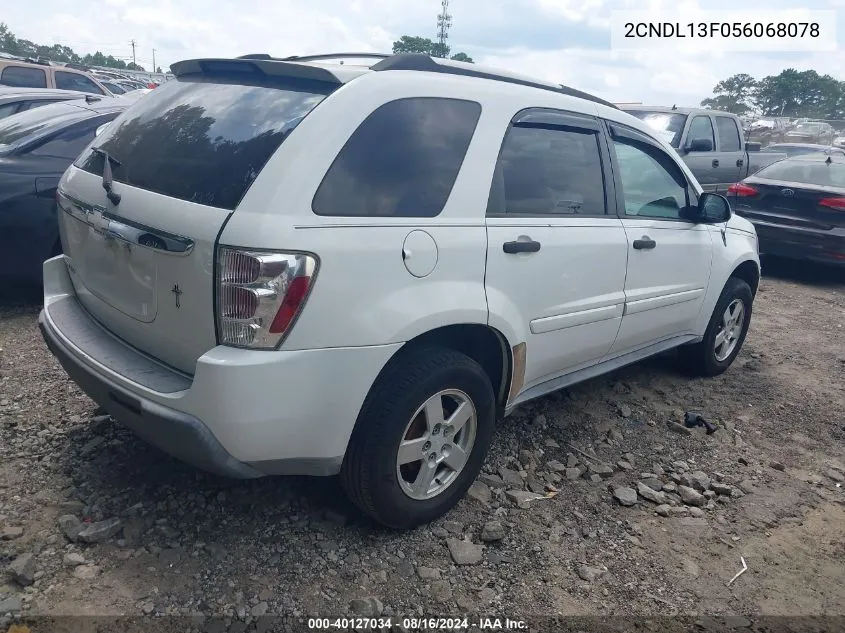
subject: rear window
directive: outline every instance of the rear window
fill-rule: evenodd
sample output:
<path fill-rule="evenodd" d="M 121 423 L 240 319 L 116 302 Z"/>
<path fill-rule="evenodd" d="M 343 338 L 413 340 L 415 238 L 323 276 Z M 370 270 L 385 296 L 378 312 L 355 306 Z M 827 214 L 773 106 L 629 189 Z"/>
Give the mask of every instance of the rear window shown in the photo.
<path fill-rule="evenodd" d="M 243 79 L 210 78 L 197 76 L 169 82 L 138 101 L 99 136 L 96 145 L 121 164 L 112 166 L 113 180 L 170 197 L 229 210 L 234 209 L 271 156 L 295 127 L 335 87 L 321 82 L 271 78 L 254 83 L 245 83 Z M 101 153 L 83 152 L 75 165 L 98 176 L 103 173 L 103 159 Z"/>
<path fill-rule="evenodd" d="M 0 73 L 0 83 L 7 86 L 20 87 L 46 88 L 47 84 L 45 71 L 41 69 L 17 66 L 6 66 Z"/>
<path fill-rule="evenodd" d="M 74 120 L 81 120 L 92 113 L 88 110 L 63 103 L 55 103 L 28 110 L 0 120 L 0 150 L 6 146 L 19 145 L 52 128 L 59 128 Z"/>
<path fill-rule="evenodd" d="M 443 210 L 459 172 L 480 116 L 481 106 L 475 102 L 453 99 L 424 97 L 401 99 L 384 104 L 367 117 L 350 137 L 329 169 L 315 195 L 312 206 L 315 214 L 325 216 L 370 217 L 435 217 Z"/>
<path fill-rule="evenodd" d="M 824 161 L 796 160 L 785 159 L 759 170 L 754 176 L 770 180 L 820 186 L 845 187 L 845 163 L 837 162 L 825 163 Z"/>

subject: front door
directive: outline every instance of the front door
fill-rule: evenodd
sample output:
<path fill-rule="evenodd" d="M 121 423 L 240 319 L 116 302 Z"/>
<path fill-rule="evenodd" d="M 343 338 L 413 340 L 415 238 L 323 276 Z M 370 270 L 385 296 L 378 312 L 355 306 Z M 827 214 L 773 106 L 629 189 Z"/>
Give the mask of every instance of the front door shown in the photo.
<path fill-rule="evenodd" d="M 682 171 L 673 159 L 646 136 L 614 123 L 611 127 L 611 144 L 614 155 L 618 206 L 627 239 L 628 263 L 625 287 L 625 310 L 618 336 L 610 352 L 611 356 L 619 355 L 680 335 L 693 333 L 694 324 L 702 306 L 709 279 L 712 254 L 711 233 L 706 226 L 683 220 L 687 207 L 697 204 L 695 192 L 690 188 Z"/>
<path fill-rule="evenodd" d="M 503 145 L 494 176 L 487 214 L 488 240 L 486 290 L 490 314 L 505 315 L 509 322 L 517 322 L 526 347 L 525 389 L 540 384 L 561 374 L 596 362 L 608 352 L 620 325 L 623 311 L 627 242 L 621 220 L 611 213 L 614 197 L 608 150 L 599 123 L 592 117 L 546 110 L 524 112 L 513 120 Z"/>

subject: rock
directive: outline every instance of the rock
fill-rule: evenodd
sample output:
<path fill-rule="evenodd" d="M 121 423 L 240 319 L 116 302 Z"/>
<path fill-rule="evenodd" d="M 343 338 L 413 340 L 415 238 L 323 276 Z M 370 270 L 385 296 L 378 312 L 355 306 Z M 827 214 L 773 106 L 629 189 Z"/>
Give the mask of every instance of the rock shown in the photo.
<path fill-rule="evenodd" d="M 660 479 L 654 478 L 645 478 L 640 482 L 644 485 L 658 492 L 660 492 L 663 488 L 663 483 Z"/>
<path fill-rule="evenodd" d="M 667 493 L 672 493 L 676 492 L 677 488 L 677 485 L 673 482 L 668 482 L 663 485 L 663 486 L 662 490 Z"/>
<path fill-rule="evenodd" d="M 505 484 L 516 487 L 522 488 L 524 485 L 523 477 L 517 472 L 503 467 L 498 470 Z"/>
<path fill-rule="evenodd" d="M 524 449 L 519 451 L 519 461 L 524 467 L 528 467 L 534 463 L 535 459 L 533 453 L 530 451 Z"/>
<path fill-rule="evenodd" d="M 565 472 L 565 476 L 567 480 L 577 480 L 582 476 L 583 472 L 581 468 L 575 467 L 570 468 L 566 468 Z"/>
<path fill-rule="evenodd" d="M 553 472 L 565 472 L 566 468 L 566 465 L 559 461 L 555 460 L 550 460 L 546 465 L 549 470 Z"/>
<path fill-rule="evenodd" d="M 592 474 L 590 475 L 589 476 L 589 480 L 594 483 L 600 483 L 602 480 L 602 476 L 601 476 L 597 474 Z"/>
<path fill-rule="evenodd" d="M 439 580 L 441 577 L 441 573 L 438 569 L 422 566 L 417 567 L 417 573 L 421 579 L 426 580 Z"/>
<path fill-rule="evenodd" d="M 269 609 L 269 605 L 267 601 L 263 601 L 252 607 L 250 613 L 252 617 L 260 617 L 265 616 Z"/>
<path fill-rule="evenodd" d="M 697 518 L 701 518 L 705 516 L 705 511 L 698 507 L 689 507 L 689 513 L 691 517 Z"/>
<path fill-rule="evenodd" d="M 481 562 L 483 555 L 483 547 L 469 541 L 449 538 L 447 544 L 452 558 L 455 563 L 459 565 L 475 565 Z"/>
<path fill-rule="evenodd" d="M 477 477 L 479 481 L 487 485 L 492 488 L 500 489 L 506 486 L 504 482 L 498 475 L 483 473 Z"/>
<path fill-rule="evenodd" d="M 672 420 L 668 420 L 667 425 L 669 430 L 678 434 L 685 435 L 691 435 L 691 430 L 682 424 L 679 423 Z"/>
<path fill-rule="evenodd" d="M 745 458 L 744 457 L 740 457 L 739 456 L 738 461 L 741 465 L 747 466 L 749 465 L 749 461 Z"/>
<path fill-rule="evenodd" d="M 481 540 L 485 542 L 493 542 L 502 540 L 505 536 L 504 528 L 501 522 L 493 520 L 494 521 L 489 521 L 484 524 L 481 535 Z"/>
<path fill-rule="evenodd" d="M 491 489 L 484 483 L 476 480 L 470 487 L 468 491 L 468 496 L 484 504 L 490 503 L 492 496 Z"/>
<path fill-rule="evenodd" d="M 692 488 L 687 486 L 678 486 L 678 493 L 685 504 L 693 506 L 703 506 L 707 499 L 701 494 Z"/>
<path fill-rule="evenodd" d="M 711 487 L 714 492 L 719 495 L 730 496 L 733 494 L 733 487 L 729 485 L 722 483 L 715 482 L 711 484 Z"/>
<path fill-rule="evenodd" d="M 446 602 L 452 600 L 452 591 L 450 583 L 445 580 L 433 582 L 431 589 L 431 593 L 436 600 L 440 602 Z"/>
<path fill-rule="evenodd" d="M 9 564 L 8 570 L 14 581 L 23 587 L 31 585 L 35 580 L 35 569 L 36 565 L 34 555 L 30 553 L 26 553 L 20 555 Z"/>
<path fill-rule="evenodd" d="M 781 471 L 781 472 L 785 471 L 785 465 L 781 463 L 776 461 L 771 461 L 770 465 L 774 470 Z"/>
<path fill-rule="evenodd" d="M 710 490 L 706 490 L 702 493 L 706 499 L 710 500 L 714 499 L 717 495 L 716 491 Z"/>
<path fill-rule="evenodd" d="M 686 573 L 696 579 L 699 576 L 700 572 L 699 566 L 693 561 L 691 559 L 685 558 L 683 561 L 683 568 Z"/>
<path fill-rule="evenodd" d="M 78 553 L 72 552 L 64 555 L 63 560 L 63 565 L 70 567 L 76 567 L 85 564 L 85 560 L 84 556 Z"/>
<path fill-rule="evenodd" d="M 93 523 L 87 525 L 79 532 L 78 537 L 79 540 L 86 543 L 102 543 L 119 533 L 123 526 L 121 520 L 117 517 Z"/>
<path fill-rule="evenodd" d="M 533 501 L 545 498 L 544 495 L 520 490 L 510 490 L 506 492 L 507 497 L 513 501 L 520 509 L 526 509 L 531 501 Z"/>
<path fill-rule="evenodd" d="M 628 405 L 624 404 L 620 404 L 618 407 L 618 412 L 621 417 L 625 418 L 629 418 L 632 414 L 632 410 Z"/>
<path fill-rule="evenodd" d="M 738 484 L 738 488 L 745 494 L 751 494 L 754 492 L 755 488 L 753 484 L 750 480 L 743 480 Z"/>
<path fill-rule="evenodd" d="M 442 527 L 447 530 L 448 533 L 455 535 L 461 535 L 464 530 L 464 524 L 458 521 L 452 520 L 443 520 Z"/>
<path fill-rule="evenodd" d="M 668 517 L 671 511 L 671 507 L 667 504 L 661 504 L 655 508 L 655 513 L 659 515 L 659 516 Z"/>
<path fill-rule="evenodd" d="M 91 580 L 97 577 L 100 573 L 100 568 L 94 565 L 82 565 L 75 568 L 73 572 L 73 576 L 79 579 L 86 580 Z"/>
<path fill-rule="evenodd" d="M 349 606 L 350 610 L 354 615 L 364 617 L 378 617 L 384 612 L 384 604 L 377 597 L 368 597 L 366 598 L 360 598 L 351 600 Z"/>
<path fill-rule="evenodd" d="M 589 465 L 588 471 L 590 475 L 598 475 L 601 479 L 606 479 L 612 476 L 615 470 L 610 466 L 602 464 L 597 464 L 593 463 Z"/>
<path fill-rule="evenodd" d="M 10 597 L 0 600 L 0 616 L 7 613 L 16 613 L 22 611 L 22 601 L 20 597 L 16 596 L 10 596 Z M 8 630 L 12 632 L 19 629 L 13 626 Z"/>
<path fill-rule="evenodd" d="M 613 491 L 613 495 L 622 506 L 634 506 L 637 502 L 637 492 L 633 489 L 629 487 L 618 487 Z"/>
<path fill-rule="evenodd" d="M 19 538 L 23 535 L 24 531 L 23 527 L 5 527 L 0 532 L 0 540 L 8 541 L 13 540 Z"/>
<path fill-rule="evenodd" d="M 566 468 L 574 468 L 579 466 L 580 462 L 578 458 L 572 453 L 566 453 Z"/>
<path fill-rule="evenodd" d="M 587 582 L 593 582 L 605 574 L 606 569 L 599 568 L 581 564 L 579 564 L 576 568 L 577 575 L 583 580 Z"/>
<path fill-rule="evenodd" d="M 703 492 L 709 489 L 711 484 L 711 479 L 707 474 L 702 471 L 694 471 L 689 477 L 693 487 L 700 492 Z"/>
<path fill-rule="evenodd" d="M 543 414 L 537 414 L 533 419 L 533 424 L 541 427 L 545 427 L 547 423 L 547 417 Z"/>
<path fill-rule="evenodd" d="M 646 485 L 642 482 L 637 482 L 637 493 L 644 498 L 658 505 L 663 505 L 667 503 L 666 495 L 663 493 L 655 490 Z"/>
<path fill-rule="evenodd" d="M 611 429 L 608 434 L 609 439 L 615 442 L 620 442 L 624 439 L 623 435 L 619 430 L 615 429 Z"/>
<path fill-rule="evenodd" d="M 84 525 L 77 516 L 68 514 L 60 516 L 57 521 L 62 533 L 72 542 L 77 542 L 79 534 L 85 526 Z"/>
<path fill-rule="evenodd" d="M 830 468 L 825 473 L 828 478 L 836 482 L 840 483 L 845 482 L 845 475 L 844 475 L 836 469 Z"/>
<path fill-rule="evenodd" d="M 685 472 L 691 470 L 687 462 L 681 460 L 672 462 L 672 466 L 676 471 L 681 472 Z"/>
<path fill-rule="evenodd" d="M 412 577 L 415 573 L 413 565 L 409 560 L 405 559 L 400 561 L 396 568 L 396 571 L 399 576 L 406 579 Z"/>
<path fill-rule="evenodd" d="M 617 467 L 622 470 L 626 471 L 630 471 L 634 468 L 632 464 L 629 462 L 625 460 L 619 460 L 617 463 Z"/>

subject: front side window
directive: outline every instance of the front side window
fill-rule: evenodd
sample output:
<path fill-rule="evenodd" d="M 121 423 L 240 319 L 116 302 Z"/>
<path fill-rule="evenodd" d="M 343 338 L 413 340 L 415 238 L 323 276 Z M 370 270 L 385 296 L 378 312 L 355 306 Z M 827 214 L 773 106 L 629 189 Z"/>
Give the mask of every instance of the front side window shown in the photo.
<path fill-rule="evenodd" d="M 77 73 L 71 73 L 63 71 L 56 71 L 55 76 L 56 88 L 60 89 L 71 90 L 96 94 L 104 94 L 103 90 L 90 79 L 84 75 Z"/>
<path fill-rule="evenodd" d="M 659 219 L 681 219 L 688 205 L 688 191 L 683 174 L 680 169 L 668 155 L 653 146 L 624 139 L 614 139 L 613 143 L 619 167 L 624 203 L 624 214 L 629 216 Z"/>
<path fill-rule="evenodd" d="M 490 215 L 505 214 L 523 216 L 562 215 L 604 215 L 606 211 L 602 165 L 597 133 L 593 131 L 528 125 L 516 125 L 509 130 L 504 142 L 494 177 L 488 209 Z"/>
<path fill-rule="evenodd" d="M 0 84 L 8 86 L 18 87 L 47 88 L 46 73 L 42 69 L 19 66 L 6 66 L 0 73 Z"/>
<path fill-rule="evenodd" d="M 314 197 L 312 207 L 315 214 L 325 216 L 370 217 L 433 217 L 439 215 L 444 208 L 460 170 L 481 113 L 481 106 L 477 102 L 443 98 L 406 98 L 384 104 L 369 115 L 350 137 L 328 170 Z"/>
<path fill-rule="evenodd" d="M 691 121 L 687 137 L 687 146 L 696 141 L 710 141 L 711 148 L 715 149 L 715 141 L 714 132 L 710 117 L 706 116 L 696 116 Z"/>

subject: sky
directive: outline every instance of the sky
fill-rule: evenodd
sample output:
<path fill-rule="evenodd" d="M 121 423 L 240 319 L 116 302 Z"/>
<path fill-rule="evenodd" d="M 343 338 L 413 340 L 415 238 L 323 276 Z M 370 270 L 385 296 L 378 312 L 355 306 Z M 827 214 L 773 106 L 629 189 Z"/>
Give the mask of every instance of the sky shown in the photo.
<path fill-rule="evenodd" d="M 832 9 L 845 15 L 845 0 L 670 0 L 449 0 L 453 24 L 448 38 L 454 52 L 464 51 L 478 63 L 527 74 L 587 91 L 612 101 L 692 106 L 711 95 L 716 82 L 742 71 L 759 79 L 790 67 L 815 71 L 845 80 L 844 48 L 823 52 L 730 52 L 719 46 L 676 49 L 622 50 L 611 48 L 610 23 L 612 10 L 636 11 L 637 20 L 647 21 L 705 8 L 726 21 L 739 4 L 754 19 L 765 21 L 772 11 L 810 6 L 815 10 Z M 394 41 L 404 34 L 435 38 L 441 0 L 156 0 L 41 0 L 6 3 L 1 17 L 15 35 L 43 44 L 62 43 L 82 54 L 97 51 L 131 60 L 131 40 L 135 39 L 137 61 L 150 70 L 154 48 L 156 65 L 164 68 L 181 59 L 200 57 L 227 57 L 264 51 L 275 56 L 329 52 L 390 52 Z M 834 30 L 839 47 L 845 47 L 845 16 L 822 26 Z"/>

